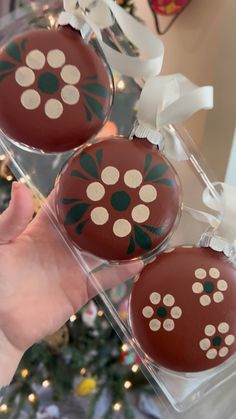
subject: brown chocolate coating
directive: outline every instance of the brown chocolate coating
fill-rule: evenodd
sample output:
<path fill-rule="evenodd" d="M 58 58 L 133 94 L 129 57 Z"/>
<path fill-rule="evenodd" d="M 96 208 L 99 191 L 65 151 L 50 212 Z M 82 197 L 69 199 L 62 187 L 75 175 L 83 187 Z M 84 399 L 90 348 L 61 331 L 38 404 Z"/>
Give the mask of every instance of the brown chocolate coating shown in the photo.
<path fill-rule="evenodd" d="M 0 127 L 7 136 L 16 141 L 31 147 L 48 152 L 62 152 L 78 147 L 100 131 L 110 111 L 112 100 L 112 86 L 111 79 L 108 69 L 92 48 L 84 42 L 79 33 L 68 26 L 55 30 L 33 30 L 22 34 L 11 40 L 9 44 L 2 48 L 0 52 Z"/>
<path fill-rule="evenodd" d="M 197 372 L 216 367 L 234 354 L 236 346 L 236 323 L 235 308 L 236 286 L 236 270 L 223 253 L 214 251 L 209 248 L 183 247 L 177 247 L 161 254 L 154 262 L 144 268 L 138 280 L 133 287 L 130 302 L 130 319 L 133 335 L 148 357 L 159 365 L 175 371 L 188 372 Z"/>
<path fill-rule="evenodd" d="M 172 233 L 180 211 L 180 189 L 175 171 L 166 159 L 154 148 L 150 147 L 146 140 L 130 140 L 120 137 L 111 137 L 84 148 L 70 160 L 61 175 L 58 187 L 57 200 L 57 211 L 59 219 L 73 243 L 80 248 L 100 257 L 110 260 L 124 260 L 136 258 L 148 253 L 159 247 Z"/>

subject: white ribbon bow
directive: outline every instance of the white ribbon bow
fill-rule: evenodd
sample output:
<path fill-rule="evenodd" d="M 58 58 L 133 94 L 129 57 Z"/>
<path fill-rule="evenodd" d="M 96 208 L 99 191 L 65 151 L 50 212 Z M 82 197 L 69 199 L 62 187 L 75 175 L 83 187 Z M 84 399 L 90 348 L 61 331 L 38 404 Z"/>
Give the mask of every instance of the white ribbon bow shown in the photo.
<path fill-rule="evenodd" d="M 125 75 L 136 78 L 136 77 L 146 79 L 160 73 L 162 66 L 164 51 L 164 47 L 161 41 L 150 31 L 122 8 L 112 0 L 64 0 L 64 7 L 65 11 L 59 16 L 58 25 L 70 25 L 75 29 L 80 30 L 86 22 L 94 32 L 101 47 L 110 65 L 119 72 Z M 105 43 L 102 38 L 101 29 L 109 27 L 114 23 L 113 18 L 115 19 L 129 41 L 139 49 L 146 58 L 129 56 L 116 50 Z"/>
<path fill-rule="evenodd" d="M 196 219 L 200 221 L 209 223 L 215 230 L 213 235 L 208 233 L 203 236 L 203 242 L 205 238 L 205 244 L 215 250 L 223 251 L 228 257 L 233 246 L 236 251 L 236 188 L 228 184 L 220 182 L 214 182 L 213 185 L 216 189 L 216 193 L 213 194 L 208 188 L 205 189 L 202 196 L 203 203 L 209 208 L 219 213 L 219 218 L 203 211 L 199 211 L 185 206 L 184 210 L 190 214 Z"/>
<path fill-rule="evenodd" d="M 167 124 L 173 124 L 181 122 L 189 117 L 194 113 L 201 109 L 211 109 L 213 106 L 213 86 L 208 86 L 198 87 L 180 73 L 167 76 L 161 76 L 150 78 L 144 85 L 140 98 L 138 106 L 138 122 L 132 134 L 140 138 L 147 138 L 150 142 L 159 146 L 170 159 L 181 160 L 186 160 L 188 158 L 177 135 L 175 130 Z"/>

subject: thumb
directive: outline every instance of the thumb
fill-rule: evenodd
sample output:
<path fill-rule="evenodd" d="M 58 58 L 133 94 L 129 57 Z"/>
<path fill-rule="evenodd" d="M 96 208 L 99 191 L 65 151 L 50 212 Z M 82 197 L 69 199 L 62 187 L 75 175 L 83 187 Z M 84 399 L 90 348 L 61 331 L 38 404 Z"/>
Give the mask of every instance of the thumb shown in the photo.
<path fill-rule="evenodd" d="M 34 207 L 31 193 L 29 189 L 24 185 L 13 181 L 12 188 L 12 193 L 11 200 L 9 206 L 0 216 L 0 244 L 6 244 L 10 242 L 15 240 L 19 235 L 23 233 L 31 220 L 34 212 Z"/>

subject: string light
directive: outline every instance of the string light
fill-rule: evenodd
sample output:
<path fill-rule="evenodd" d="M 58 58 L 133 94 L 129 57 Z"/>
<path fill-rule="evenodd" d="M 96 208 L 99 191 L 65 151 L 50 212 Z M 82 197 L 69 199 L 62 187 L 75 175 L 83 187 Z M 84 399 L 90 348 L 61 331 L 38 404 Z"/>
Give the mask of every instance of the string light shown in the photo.
<path fill-rule="evenodd" d="M 72 323 L 76 321 L 77 317 L 75 314 L 70 317 L 70 322 Z"/>
<path fill-rule="evenodd" d="M 138 371 L 139 367 L 137 364 L 133 364 L 131 369 L 132 371 L 132 372 L 136 373 Z"/>
<path fill-rule="evenodd" d="M 35 403 L 36 399 L 36 395 L 33 393 L 32 393 L 28 395 L 28 399 L 30 403 Z"/>
<path fill-rule="evenodd" d="M 1 161 L 5 160 L 5 156 L 6 157 L 3 153 L 1 156 L 0 154 L 0 161 Z"/>
<path fill-rule="evenodd" d="M 127 389 L 131 388 L 132 384 L 131 382 L 127 380 L 127 381 L 124 382 L 124 388 Z"/>
<path fill-rule="evenodd" d="M 125 90 L 126 86 L 125 82 L 122 78 L 121 80 L 119 80 L 116 86 L 118 91 L 122 92 L 123 91 Z"/>
<path fill-rule="evenodd" d="M 118 402 L 113 405 L 113 410 L 118 411 L 120 411 L 122 407 L 122 404 Z"/>
<path fill-rule="evenodd" d="M 49 387 L 50 385 L 50 381 L 49 380 L 45 380 L 42 382 L 42 386 L 45 388 Z"/>
<path fill-rule="evenodd" d="M 123 344 L 121 347 L 121 349 L 123 352 L 127 352 L 128 350 L 128 345 L 127 344 Z"/>
<path fill-rule="evenodd" d="M 13 176 L 12 175 L 8 175 L 6 178 L 7 181 L 12 181 L 13 180 Z"/>
<path fill-rule="evenodd" d="M 21 372 L 21 374 L 22 378 L 26 378 L 29 374 L 29 370 L 27 369 L 23 369 Z"/>
<path fill-rule="evenodd" d="M 99 310 L 97 314 L 99 317 L 102 317 L 104 313 L 102 310 Z"/>
<path fill-rule="evenodd" d="M 85 375 L 86 373 L 86 368 L 81 368 L 80 373 L 81 375 Z"/>
<path fill-rule="evenodd" d="M 3 413 L 7 413 L 8 411 L 8 406 L 6 404 L 2 404 L 1 406 L 0 404 L 0 412 Z"/>

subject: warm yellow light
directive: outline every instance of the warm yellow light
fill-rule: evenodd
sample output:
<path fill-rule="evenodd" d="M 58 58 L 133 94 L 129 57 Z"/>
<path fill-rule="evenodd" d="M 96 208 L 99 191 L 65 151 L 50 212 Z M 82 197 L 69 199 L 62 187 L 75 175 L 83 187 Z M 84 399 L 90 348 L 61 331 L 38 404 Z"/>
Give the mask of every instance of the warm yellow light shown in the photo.
<path fill-rule="evenodd" d="M 50 381 L 49 380 L 45 380 L 42 382 L 42 386 L 45 388 L 49 387 L 50 385 Z"/>
<path fill-rule="evenodd" d="M 7 181 L 12 181 L 13 180 L 13 176 L 11 175 L 9 175 L 6 177 Z"/>
<path fill-rule="evenodd" d="M 0 412 L 5 413 L 9 412 L 8 411 L 8 406 L 6 404 L 2 404 L 1 406 L 0 404 Z"/>
<path fill-rule="evenodd" d="M 127 352 L 128 350 L 128 345 L 127 344 L 123 344 L 121 347 L 121 349 L 123 352 Z"/>
<path fill-rule="evenodd" d="M 116 86 L 117 86 L 117 90 L 120 91 L 121 91 L 125 90 L 126 86 L 125 82 L 123 82 L 125 81 L 121 79 L 120 81 L 119 79 L 119 81 Z"/>
<path fill-rule="evenodd" d="M 26 378 L 29 374 L 29 370 L 27 369 L 23 369 L 21 372 L 21 374 L 22 378 Z"/>
<path fill-rule="evenodd" d="M 70 320 L 72 323 L 76 321 L 77 317 L 75 314 L 71 316 L 70 319 Z"/>
<path fill-rule="evenodd" d="M 6 156 L 3 154 L 1 155 L 0 156 L 0 161 L 3 161 L 4 160 Z"/>
<path fill-rule="evenodd" d="M 85 375 L 86 373 L 86 368 L 81 368 L 80 373 L 81 375 Z"/>
<path fill-rule="evenodd" d="M 132 372 L 136 373 L 138 371 L 139 367 L 137 364 L 133 364 L 132 369 L 131 367 Z"/>
<path fill-rule="evenodd" d="M 49 15 L 48 17 L 49 23 L 50 21 L 50 26 L 53 27 L 55 26 L 56 20 L 54 16 L 53 15 Z"/>
<path fill-rule="evenodd" d="M 125 380 L 124 387 L 127 389 L 131 388 L 132 384 L 131 382 L 127 380 L 126 382 Z"/>
<path fill-rule="evenodd" d="M 35 403 L 36 399 L 36 395 L 33 393 L 32 393 L 28 395 L 28 399 L 31 403 Z"/>
<path fill-rule="evenodd" d="M 116 411 L 120 411 L 122 407 L 122 404 L 118 402 L 113 405 L 113 409 Z"/>
<path fill-rule="evenodd" d="M 103 315 L 104 314 L 102 310 L 99 310 L 97 314 L 99 317 L 102 317 Z"/>

